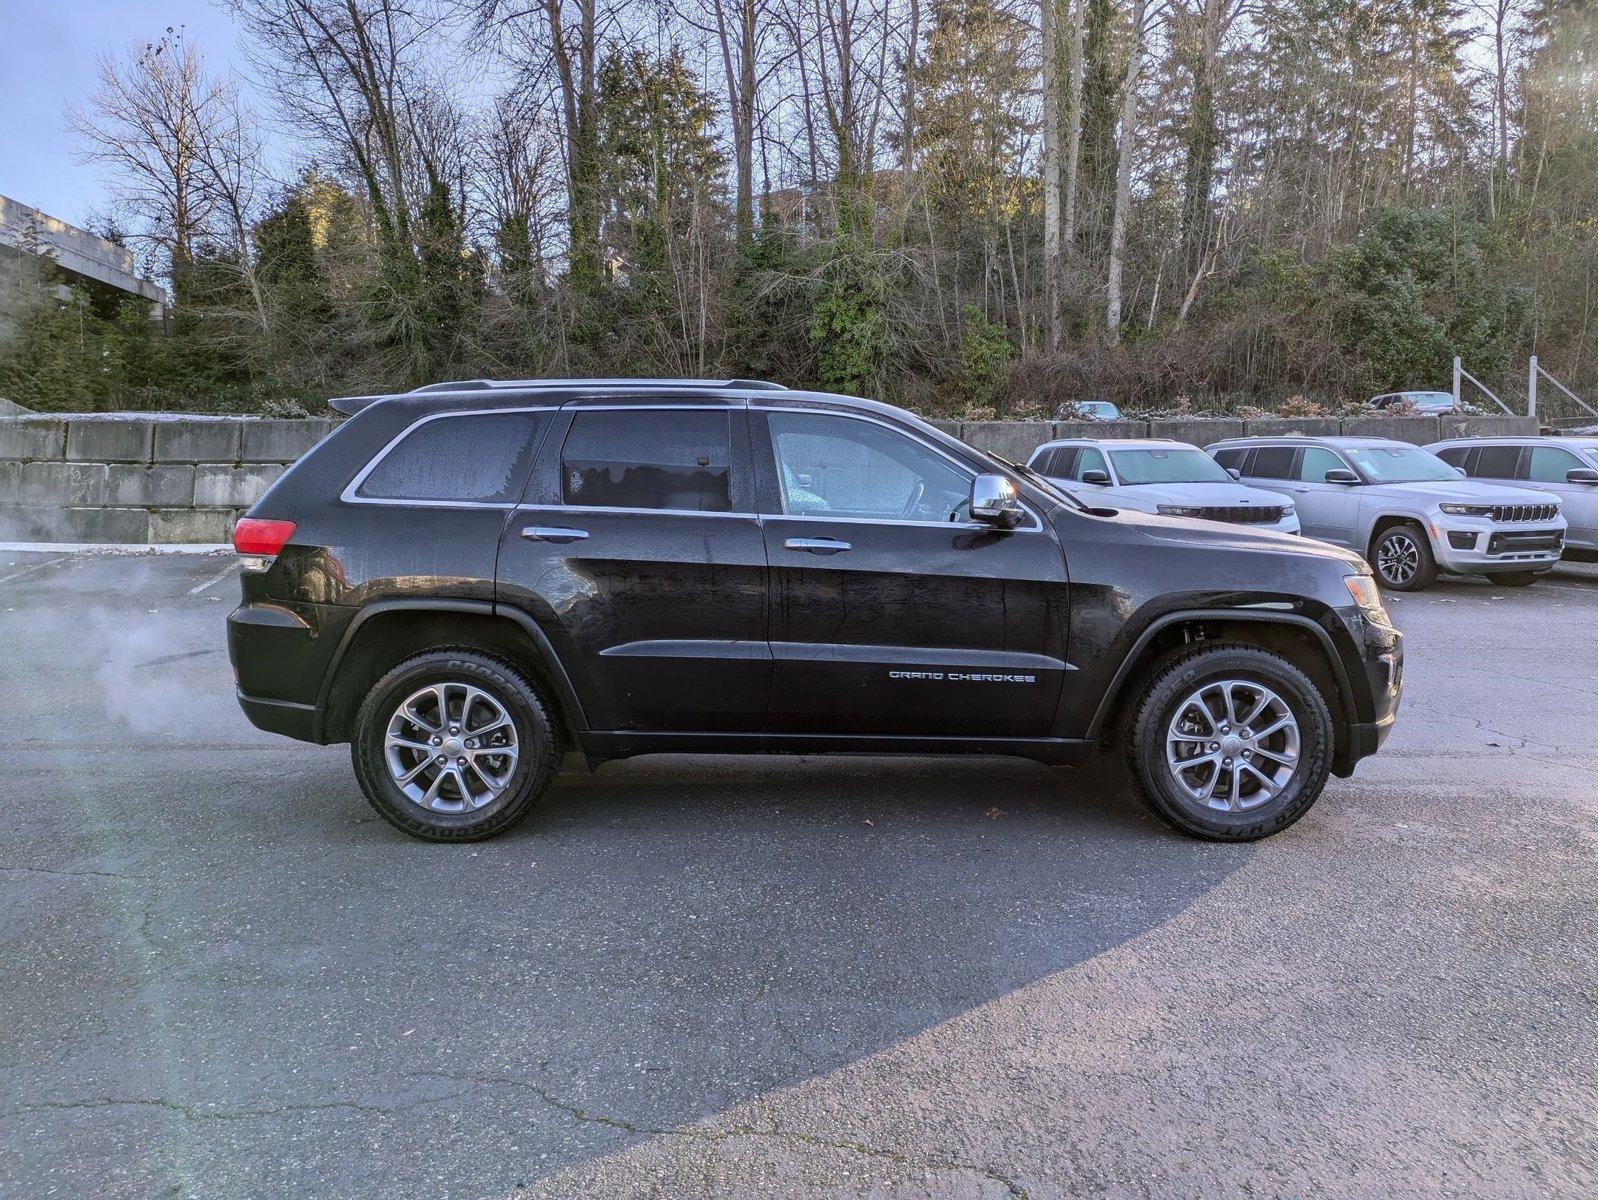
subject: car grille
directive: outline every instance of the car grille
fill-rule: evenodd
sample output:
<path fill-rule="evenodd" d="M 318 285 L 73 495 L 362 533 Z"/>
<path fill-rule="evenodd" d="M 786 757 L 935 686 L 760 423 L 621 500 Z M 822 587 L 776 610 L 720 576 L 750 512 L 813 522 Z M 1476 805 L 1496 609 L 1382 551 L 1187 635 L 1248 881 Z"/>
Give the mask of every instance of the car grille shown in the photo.
<path fill-rule="evenodd" d="M 1488 543 L 1488 554 L 1520 553 L 1561 550 L 1563 543 L 1563 534 L 1556 532 L 1505 532 L 1492 534 Z"/>
<path fill-rule="evenodd" d="M 1532 504 L 1528 505 L 1508 505 L 1494 506 L 1491 515 L 1493 521 L 1503 523 L 1519 522 L 1552 521 L 1556 516 L 1558 511 L 1557 506 L 1548 504 Z"/>
<path fill-rule="evenodd" d="M 1203 506 L 1198 511 L 1198 515 L 1204 519 L 1223 522 L 1247 524 L 1276 523 L 1282 519 L 1285 509 L 1274 506 Z"/>

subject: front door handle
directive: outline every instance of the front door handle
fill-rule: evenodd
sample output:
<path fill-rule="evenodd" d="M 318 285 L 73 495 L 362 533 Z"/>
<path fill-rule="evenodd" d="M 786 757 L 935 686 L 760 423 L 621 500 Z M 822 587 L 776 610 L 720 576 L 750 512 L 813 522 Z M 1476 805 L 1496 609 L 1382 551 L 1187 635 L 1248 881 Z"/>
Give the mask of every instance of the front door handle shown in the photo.
<path fill-rule="evenodd" d="M 586 539 L 590 536 L 587 531 L 568 527 L 549 527 L 529 526 L 522 529 L 521 536 L 527 540 L 564 544 Z"/>
<path fill-rule="evenodd" d="M 807 551 L 818 554 L 833 554 L 851 549 L 851 543 L 831 538 L 788 538 L 784 544 L 787 549 Z"/>

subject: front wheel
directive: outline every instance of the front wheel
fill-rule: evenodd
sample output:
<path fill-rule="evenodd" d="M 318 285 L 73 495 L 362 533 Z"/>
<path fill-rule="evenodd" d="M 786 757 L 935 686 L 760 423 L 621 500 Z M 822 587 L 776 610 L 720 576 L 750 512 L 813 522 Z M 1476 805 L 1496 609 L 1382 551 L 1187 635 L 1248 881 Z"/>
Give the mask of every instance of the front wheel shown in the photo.
<path fill-rule="evenodd" d="M 1152 674 L 1136 703 L 1128 732 L 1127 751 L 1131 767 L 1152 810 L 1178 830 L 1213 841 L 1248 841 L 1276 833 L 1297 821 L 1319 797 L 1329 774 L 1333 732 L 1329 708 L 1312 681 L 1298 668 L 1277 654 L 1241 643 L 1201 643 L 1174 654 Z"/>
<path fill-rule="evenodd" d="M 371 804 L 386 821 L 412 836 L 431 841 L 476 841 L 501 833 L 525 815 L 547 791 L 561 757 L 553 726 L 537 691 L 508 664 L 471 650 L 448 649 L 425 653 L 404 661 L 373 685 L 358 713 L 351 748 L 356 777 Z"/>
<path fill-rule="evenodd" d="M 1408 524 L 1390 526 L 1373 542 L 1369 559 L 1378 582 L 1384 587 L 1399 591 L 1417 591 L 1429 586 L 1437 576 L 1437 565 L 1427 536 L 1418 526 Z"/>

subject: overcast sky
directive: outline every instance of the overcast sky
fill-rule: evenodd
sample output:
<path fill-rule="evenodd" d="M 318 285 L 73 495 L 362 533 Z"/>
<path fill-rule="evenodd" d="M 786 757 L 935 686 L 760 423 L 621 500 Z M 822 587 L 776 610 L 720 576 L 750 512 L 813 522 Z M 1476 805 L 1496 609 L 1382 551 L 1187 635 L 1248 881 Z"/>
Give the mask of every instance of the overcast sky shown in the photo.
<path fill-rule="evenodd" d="M 203 53 L 209 69 L 219 72 L 237 59 L 237 32 L 228 13 L 203 0 L 0 0 L 0 81 L 4 81 L 5 100 L 0 115 L 0 193 L 77 224 L 106 207 L 106 194 L 95 166 L 79 164 L 76 145 L 64 122 L 67 105 L 81 103 L 94 87 L 96 59 L 105 52 L 159 38 L 168 25 L 183 25 L 186 39 Z"/>

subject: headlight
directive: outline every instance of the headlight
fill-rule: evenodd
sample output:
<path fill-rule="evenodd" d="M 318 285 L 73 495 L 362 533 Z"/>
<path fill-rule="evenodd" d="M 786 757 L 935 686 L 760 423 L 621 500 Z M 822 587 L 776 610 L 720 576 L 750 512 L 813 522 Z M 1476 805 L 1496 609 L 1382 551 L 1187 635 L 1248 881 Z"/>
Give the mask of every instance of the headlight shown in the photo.
<path fill-rule="evenodd" d="M 1449 515 L 1476 517 L 1489 517 L 1492 513 L 1492 506 L 1488 505 L 1472 504 L 1444 503 L 1439 506 L 1441 511 Z"/>
<path fill-rule="evenodd" d="M 1391 622 L 1375 580 L 1371 575 L 1349 575 L 1344 577 L 1346 587 L 1354 602 L 1370 619 L 1380 624 L 1390 626 Z"/>
<path fill-rule="evenodd" d="M 1199 517 L 1202 513 L 1202 508 L 1197 506 L 1158 504 L 1157 509 L 1158 514 L 1185 517 Z"/>

